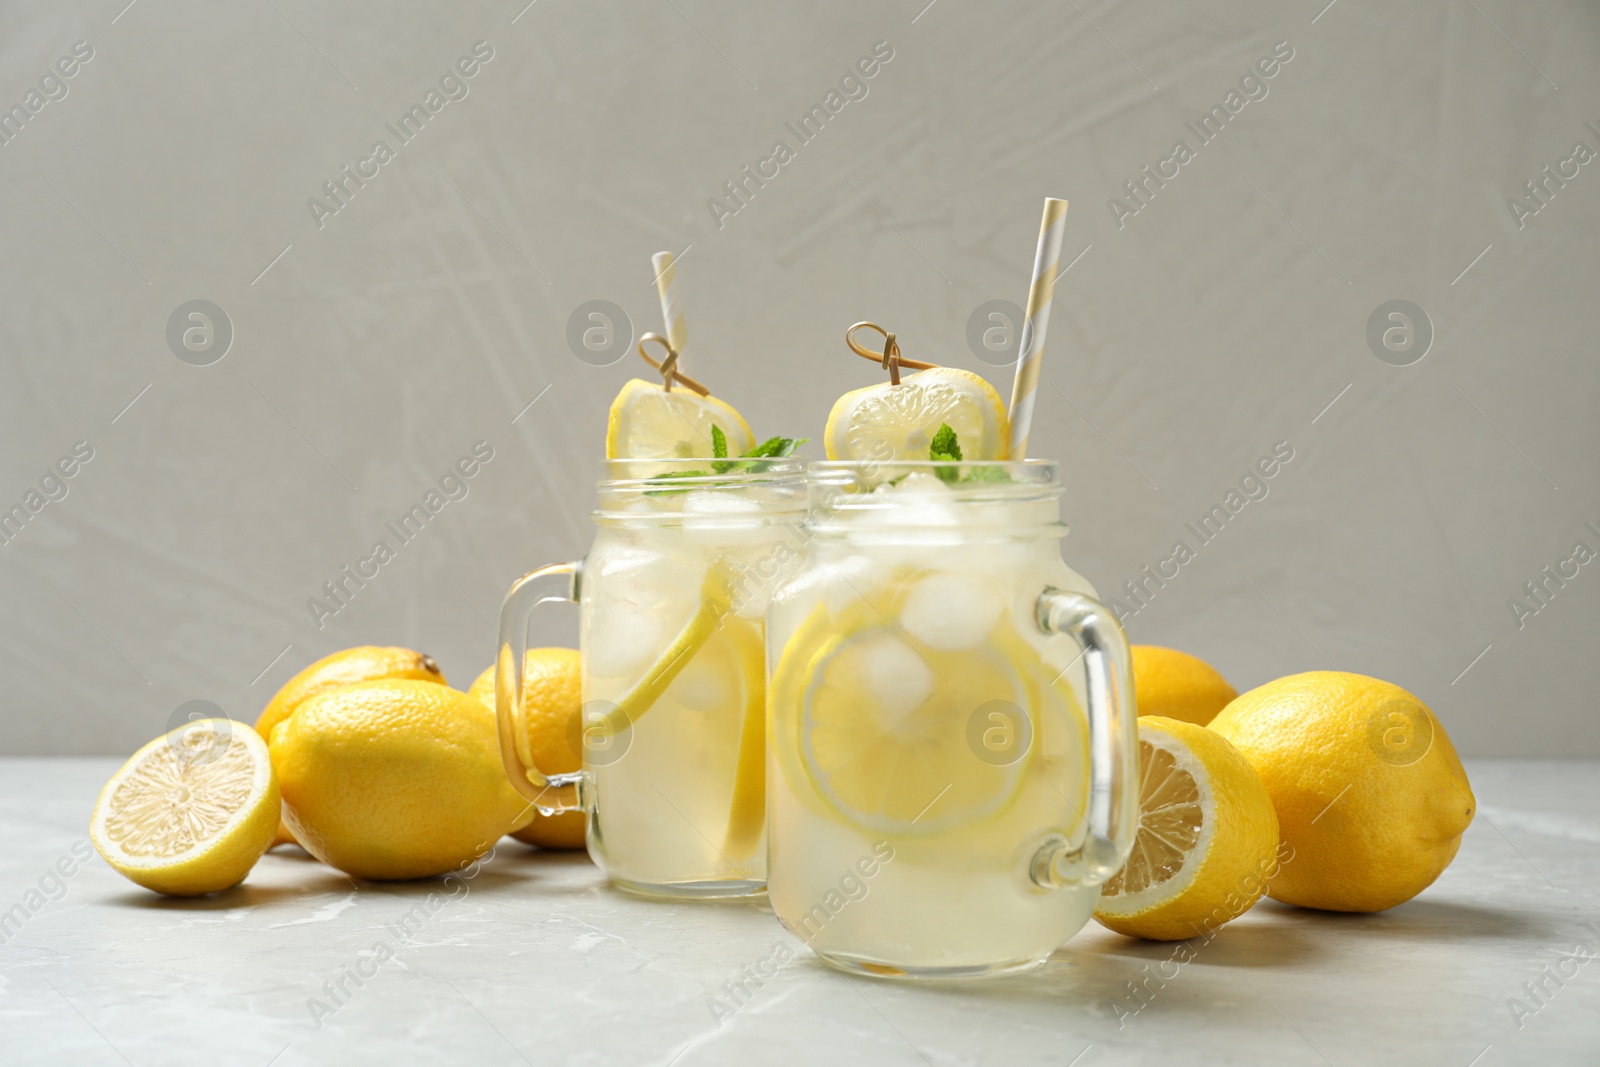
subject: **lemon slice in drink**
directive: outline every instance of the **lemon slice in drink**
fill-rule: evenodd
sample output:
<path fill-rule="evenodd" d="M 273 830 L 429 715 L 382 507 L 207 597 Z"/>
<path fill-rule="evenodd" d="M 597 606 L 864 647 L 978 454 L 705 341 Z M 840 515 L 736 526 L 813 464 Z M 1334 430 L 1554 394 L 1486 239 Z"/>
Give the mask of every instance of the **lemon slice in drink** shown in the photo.
<path fill-rule="evenodd" d="M 224 718 L 190 722 L 145 745 L 118 770 L 102 791 L 93 812 L 89 833 L 95 848 L 114 869 L 141 886 L 167 895 L 196 896 L 226 889 L 242 881 L 272 841 L 279 823 L 280 797 L 266 745 L 250 727 Z"/>
<path fill-rule="evenodd" d="M 625 384 L 610 407 L 606 445 L 607 459 L 648 459 L 711 458 L 713 454 L 711 426 L 718 426 L 726 437 L 729 456 L 738 456 L 752 448 L 756 442 L 746 420 L 732 407 L 714 396 L 703 397 L 684 387 L 668 392 L 659 385 L 634 378 Z"/>
<path fill-rule="evenodd" d="M 725 623 L 737 660 L 744 703 L 729 818 L 722 851 L 730 859 L 751 855 L 759 843 L 765 826 L 766 804 L 765 777 L 766 727 L 764 650 L 761 631 L 755 623 L 741 618 L 731 618 Z"/>
<path fill-rule="evenodd" d="M 1185 939 L 1205 934 L 1243 913 L 1261 896 L 1276 865 L 1279 823 L 1265 785 L 1243 755 L 1220 735 L 1200 726 L 1157 715 L 1138 718 L 1141 771 L 1140 824 L 1125 868 L 1105 883 L 1094 918 L 1111 929 L 1130 936 L 1162 940 Z"/>
<path fill-rule="evenodd" d="M 937 367 L 904 377 L 899 385 L 882 384 L 847 392 L 835 402 L 826 425 L 823 442 L 829 460 L 927 460 L 930 444 L 942 424 L 948 424 L 956 433 L 966 460 L 1004 460 L 1007 448 L 1008 422 L 1003 402 L 993 387 L 982 377 L 959 368 Z"/>
<path fill-rule="evenodd" d="M 626 690 L 610 708 L 585 711 L 584 742 L 586 746 L 609 744 L 611 736 L 627 730 L 654 705 L 724 623 L 733 608 L 731 578 L 726 567 L 719 563 L 709 567 L 702 581 L 699 605 L 679 633 L 639 680 Z"/>
<path fill-rule="evenodd" d="M 802 782 L 848 822 L 873 831 L 897 835 L 934 834 L 1002 813 L 1017 792 L 1032 751 L 1007 764 L 983 758 L 973 744 L 971 723 L 976 715 L 986 727 L 990 709 L 1014 708 L 1038 721 L 1037 657 L 1004 618 L 984 640 L 962 649 L 931 647 L 891 623 L 904 593 L 893 593 L 875 605 L 862 600 L 836 617 L 820 606 L 788 642 L 774 676 L 772 696 L 774 747 L 787 774 Z"/>

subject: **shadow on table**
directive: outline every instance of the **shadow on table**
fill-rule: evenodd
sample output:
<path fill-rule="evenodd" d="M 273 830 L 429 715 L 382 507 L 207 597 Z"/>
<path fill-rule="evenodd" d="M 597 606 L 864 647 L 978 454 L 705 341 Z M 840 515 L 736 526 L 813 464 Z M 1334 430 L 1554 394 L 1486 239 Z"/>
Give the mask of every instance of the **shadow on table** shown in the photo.
<path fill-rule="evenodd" d="M 189 912 L 220 911 L 257 906 L 314 895 L 334 895 L 341 891 L 350 892 L 350 884 L 336 872 L 330 871 L 310 882 L 291 886 L 265 885 L 246 882 L 224 891 L 197 897 L 179 897 L 165 896 L 138 889 L 133 889 L 107 898 L 109 904 L 147 910 Z"/>
<path fill-rule="evenodd" d="M 587 896 L 605 888 L 605 880 L 585 850 L 544 849 L 507 838 L 497 844 L 493 863 L 475 883 L 488 874 L 497 871 L 514 872 L 519 884 L 526 888 L 536 885 L 541 897 Z M 574 880 L 567 876 L 574 872 L 590 874 L 587 880 Z"/>
<path fill-rule="evenodd" d="M 1261 925 L 1270 930 L 1278 930 L 1289 924 L 1316 931 L 1319 936 L 1328 931 L 1348 936 L 1447 942 L 1465 939 L 1505 939 L 1558 935 L 1562 929 L 1511 908 L 1446 900 L 1415 899 L 1383 912 L 1366 914 L 1323 911 L 1299 908 L 1264 898 L 1255 910 L 1271 916 L 1272 921 Z"/>
<path fill-rule="evenodd" d="M 1042 1005 L 1076 1004 L 1111 1018 L 1131 1010 L 1124 1001 L 1132 984 L 1164 988 L 1205 967 L 1271 967 L 1302 962 L 1321 954 L 1312 936 L 1284 923 L 1250 923 L 1223 928 L 1208 942 L 1203 936 L 1180 942 L 1158 942 L 1115 936 L 1095 927 L 1105 938 L 1074 940 L 1054 952 L 1044 967 L 1020 974 L 980 979 L 892 982 L 882 986 L 937 998 L 956 997 L 964 1001 L 993 1001 L 997 1007 L 1031 1002 Z M 1207 1013 L 1213 1009 L 1207 1002 L 1167 996 L 1162 1011 Z M 804 953 L 795 964 L 819 976 L 840 977 L 815 957 Z M 850 978 L 869 994 L 875 987 L 870 979 Z"/>
<path fill-rule="evenodd" d="M 1377 943 L 1399 941 L 1451 943 L 1465 939 L 1520 938 L 1557 935 L 1559 929 L 1508 908 L 1446 900 L 1414 900 L 1383 913 L 1363 914 L 1314 911 L 1263 899 L 1253 911 L 1250 921 L 1232 923 L 1218 930 L 1210 940 L 1200 936 L 1186 941 L 1162 942 L 1119 937 L 1093 926 L 1054 953 L 1045 967 L 1018 975 L 982 980 L 920 982 L 895 985 L 937 997 L 954 996 L 1009 1002 L 1074 1003 L 1100 1007 L 1114 1017 L 1132 1010 L 1139 1002 L 1126 999 L 1132 986 L 1158 991 L 1190 974 L 1217 968 L 1270 968 L 1302 964 L 1330 954 L 1359 952 L 1362 938 Z M 1162 996 L 1161 1012 L 1210 1012 L 1209 1002 Z M 813 958 L 806 963 L 820 973 L 828 969 Z"/>
<path fill-rule="evenodd" d="M 484 860 L 475 875 L 458 880 L 446 875 L 401 881 L 368 880 L 349 876 L 325 864 L 295 845 L 280 846 L 267 853 L 261 861 L 279 868 L 274 874 L 284 874 L 281 864 L 302 869 L 287 872 L 291 884 L 270 884 L 259 878 L 247 881 L 228 890 L 200 897 L 168 897 L 134 889 L 111 898 L 109 903 L 146 909 L 177 911 L 215 911 L 272 904 L 312 896 L 334 896 L 355 891 L 373 897 L 426 898 L 431 894 L 459 898 L 463 881 L 469 893 L 523 892 L 537 883 L 543 895 L 593 893 L 593 885 L 572 885 L 541 877 L 541 873 L 562 869 L 595 868 L 585 852 L 537 849 L 506 838 L 495 846 L 493 858 Z"/>
<path fill-rule="evenodd" d="M 1192 956 L 1192 962 L 1206 965 L 1243 968 L 1274 967 L 1304 962 L 1322 953 L 1315 938 L 1292 925 L 1275 922 L 1232 923 L 1215 931 L 1210 939 L 1200 936 L 1182 941 L 1154 941 L 1123 937 L 1080 945 L 1068 944 L 1052 955 L 1051 960 L 1092 968 L 1108 957 L 1131 961 L 1136 972 L 1141 972 L 1141 965 Z"/>

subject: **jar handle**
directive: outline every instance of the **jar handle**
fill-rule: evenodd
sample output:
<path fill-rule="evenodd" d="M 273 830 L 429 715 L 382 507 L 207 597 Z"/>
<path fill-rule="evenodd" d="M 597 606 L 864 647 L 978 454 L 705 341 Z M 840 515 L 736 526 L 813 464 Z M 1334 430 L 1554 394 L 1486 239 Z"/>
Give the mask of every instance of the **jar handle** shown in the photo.
<path fill-rule="evenodd" d="M 496 666 L 496 709 L 500 750 L 504 768 L 513 787 L 543 815 L 548 816 L 583 809 L 583 771 L 546 775 L 534 765 L 524 726 L 524 671 L 528 646 L 528 625 L 534 609 L 545 602 L 578 602 L 582 569 L 581 561 L 547 566 L 524 575 L 511 586 L 501 610 L 499 651 Z"/>
<path fill-rule="evenodd" d="M 1031 871 L 1034 881 L 1045 887 L 1102 884 L 1124 866 L 1138 826 L 1140 773 L 1135 706 L 1128 644 L 1123 629 L 1110 609 L 1092 597 L 1046 587 L 1036 602 L 1036 622 L 1044 634 L 1066 634 L 1081 648 L 1086 672 L 1090 759 L 1090 779 L 1086 831 L 1077 847 L 1057 836 L 1035 855 Z"/>

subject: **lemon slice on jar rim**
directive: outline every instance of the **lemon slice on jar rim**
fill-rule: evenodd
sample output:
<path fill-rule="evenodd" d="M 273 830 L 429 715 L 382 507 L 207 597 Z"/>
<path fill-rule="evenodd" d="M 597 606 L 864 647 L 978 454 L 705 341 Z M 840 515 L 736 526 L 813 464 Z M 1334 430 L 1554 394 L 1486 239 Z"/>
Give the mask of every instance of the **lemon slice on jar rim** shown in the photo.
<path fill-rule="evenodd" d="M 712 426 L 718 427 L 726 437 L 728 456 L 740 456 L 756 444 L 748 423 L 732 406 L 713 396 L 702 396 L 684 387 L 667 392 L 661 385 L 633 378 L 620 389 L 609 410 L 606 446 L 607 459 L 680 459 L 713 457 Z"/>
<path fill-rule="evenodd" d="M 966 460 L 1005 460 L 1009 425 L 1004 404 L 995 389 L 981 376 L 959 368 L 936 367 L 906 376 L 898 385 L 884 383 L 847 392 L 834 403 L 824 431 L 824 446 L 829 460 L 927 460 L 934 435 L 947 423 L 957 434 Z"/>

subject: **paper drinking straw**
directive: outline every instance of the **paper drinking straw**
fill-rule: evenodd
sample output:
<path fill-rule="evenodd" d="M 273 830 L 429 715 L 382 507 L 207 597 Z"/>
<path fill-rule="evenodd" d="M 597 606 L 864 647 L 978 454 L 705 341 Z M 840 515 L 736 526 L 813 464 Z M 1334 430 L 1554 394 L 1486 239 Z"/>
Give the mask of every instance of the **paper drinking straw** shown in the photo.
<path fill-rule="evenodd" d="M 687 339 L 687 332 L 676 282 L 674 257 L 668 250 L 653 254 L 652 262 L 656 272 L 656 281 L 668 340 L 672 348 L 679 356 L 676 366 L 681 370 L 686 366 L 683 352 Z"/>
<path fill-rule="evenodd" d="M 1007 459 L 1025 460 L 1043 349 L 1058 267 L 1068 201 L 1048 197 L 1045 201 L 1010 409 L 1010 435 Z"/>

